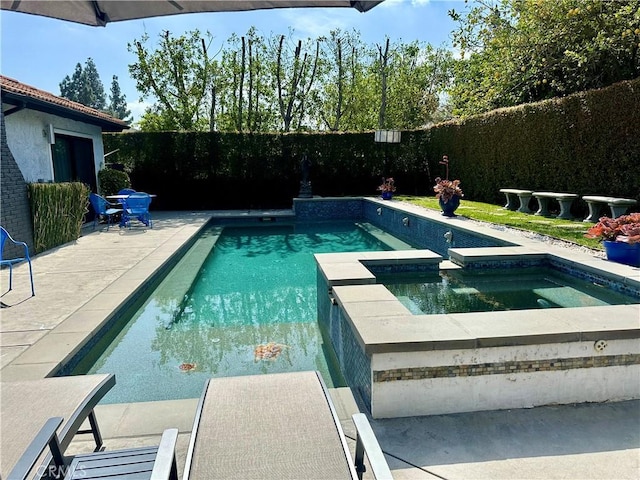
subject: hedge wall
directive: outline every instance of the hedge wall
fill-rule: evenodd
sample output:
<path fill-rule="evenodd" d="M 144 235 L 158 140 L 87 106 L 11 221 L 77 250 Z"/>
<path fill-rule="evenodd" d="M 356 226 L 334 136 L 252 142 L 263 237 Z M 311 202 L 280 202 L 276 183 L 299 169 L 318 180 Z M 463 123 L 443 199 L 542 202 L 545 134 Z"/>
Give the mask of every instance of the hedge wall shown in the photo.
<path fill-rule="evenodd" d="M 450 157 L 450 178 L 459 178 L 466 198 L 498 204 L 504 201 L 499 189 L 504 187 L 640 198 L 640 79 L 615 84 L 605 89 L 585 92 L 564 98 L 498 110 L 464 120 L 443 123 L 424 130 L 402 132 L 402 144 L 375 144 L 371 133 L 257 134 L 175 132 L 104 134 L 105 151 L 119 149 L 115 161 L 124 164 L 130 172 L 133 188 L 158 194 L 155 207 L 167 209 L 289 208 L 299 190 L 301 157 L 307 151 L 312 162 L 310 178 L 315 196 L 375 195 L 382 175 L 394 176 L 399 194 L 432 195 L 433 178 L 444 175 L 444 167 L 437 163 L 445 152 Z"/>
<path fill-rule="evenodd" d="M 439 145 L 448 150 L 452 167 L 452 175 L 461 179 L 467 197 L 493 203 L 500 203 L 504 197 L 497 190 L 506 187 L 567 192 L 583 195 L 596 194 L 640 199 L 640 78 L 633 81 L 622 82 L 605 89 L 585 92 L 567 97 L 495 111 L 459 122 L 438 125 L 431 129 L 431 146 Z"/>

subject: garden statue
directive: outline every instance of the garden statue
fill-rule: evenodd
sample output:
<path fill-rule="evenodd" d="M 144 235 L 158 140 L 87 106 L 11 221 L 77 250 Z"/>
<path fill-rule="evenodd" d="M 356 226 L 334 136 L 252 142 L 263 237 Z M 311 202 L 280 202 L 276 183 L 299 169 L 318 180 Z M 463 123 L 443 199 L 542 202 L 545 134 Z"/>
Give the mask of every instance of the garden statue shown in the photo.
<path fill-rule="evenodd" d="M 301 165 L 301 169 L 302 179 L 300 183 L 300 187 L 299 198 L 312 198 L 312 194 L 311 181 L 309 180 L 310 176 L 311 161 L 306 153 L 302 156 Z"/>

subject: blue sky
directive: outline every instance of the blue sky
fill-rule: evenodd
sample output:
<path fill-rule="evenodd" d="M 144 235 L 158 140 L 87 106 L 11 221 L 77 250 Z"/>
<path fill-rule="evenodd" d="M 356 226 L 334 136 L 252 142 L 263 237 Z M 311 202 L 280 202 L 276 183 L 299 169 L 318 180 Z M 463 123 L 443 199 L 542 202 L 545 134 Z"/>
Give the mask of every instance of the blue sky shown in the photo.
<path fill-rule="evenodd" d="M 117 75 L 122 90 L 136 119 L 144 110 L 145 104 L 139 102 L 139 95 L 128 72 L 128 65 L 135 61 L 135 56 L 127 51 L 127 43 L 139 38 L 146 32 L 155 43 L 159 33 L 165 29 L 177 36 L 194 29 L 211 32 L 215 42 L 210 51 L 217 51 L 233 32 L 241 36 L 253 25 L 267 38 L 271 33 L 286 34 L 291 26 L 297 36 L 315 38 L 337 28 L 344 30 L 357 29 L 366 44 L 383 44 L 385 37 L 406 42 L 416 40 L 428 42 L 435 46 L 451 46 L 450 35 L 455 26 L 447 14 L 449 9 L 464 10 L 466 6 L 462 0 L 387 0 L 365 14 L 349 8 L 279 9 L 243 12 L 188 14 L 112 23 L 104 27 L 91 27 L 43 17 L 4 11 L 0 11 L 1 41 L 0 71 L 4 75 L 59 96 L 59 84 L 66 75 L 71 75 L 77 63 L 84 63 L 88 57 L 93 58 L 108 95 L 112 76 Z"/>

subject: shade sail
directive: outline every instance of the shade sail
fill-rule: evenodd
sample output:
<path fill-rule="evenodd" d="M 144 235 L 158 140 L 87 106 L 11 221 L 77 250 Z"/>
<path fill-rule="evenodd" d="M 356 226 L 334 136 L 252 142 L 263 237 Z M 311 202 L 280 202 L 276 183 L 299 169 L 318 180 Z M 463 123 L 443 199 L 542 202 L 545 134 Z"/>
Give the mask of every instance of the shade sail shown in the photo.
<path fill-rule="evenodd" d="M 136 0 L 132 1 L 118 0 L 104 0 L 100 1 L 80 0 L 0 0 L 0 8 L 4 10 L 20 12 L 55 18 L 93 26 L 104 26 L 108 23 L 113 22 L 161 16 L 189 13 L 239 11 L 279 8 L 334 7 L 351 7 L 363 12 L 371 9 L 384 0 L 196 0 Z"/>

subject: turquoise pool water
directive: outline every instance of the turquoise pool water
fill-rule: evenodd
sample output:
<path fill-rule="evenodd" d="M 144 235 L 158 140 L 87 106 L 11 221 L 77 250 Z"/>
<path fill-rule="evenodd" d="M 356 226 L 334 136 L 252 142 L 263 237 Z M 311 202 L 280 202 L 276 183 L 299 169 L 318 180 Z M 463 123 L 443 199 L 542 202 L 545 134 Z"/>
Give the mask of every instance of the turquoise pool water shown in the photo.
<path fill-rule="evenodd" d="M 473 312 L 552 308 L 567 308 L 638 303 L 635 299 L 592 282 L 576 278 L 548 268 L 521 269 L 478 271 L 446 270 L 426 275 L 395 275 L 391 277 L 378 276 L 378 283 L 383 283 L 413 314 L 463 313 Z"/>
<path fill-rule="evenodd" d="M 317 322 L 315 253 L 392 250 L 388 245 L 352 223 L 333 223 L 329 224 L 212 228 L 203 235 L 202 243 L 217 237 L 216 244 L 196 276 L 191 263 L 178 264 L 124 326 L 117 334 L 107 335 L 79 364 L 74 373 L 115 373 L 117 382 L 102 403 L 118 403 L 199 397 L 206 379 L 212 377 L 309 370 L 319 370 L 328 386 L 346 385 L 334 363 L 331 345 L 325 343 Z"/>

